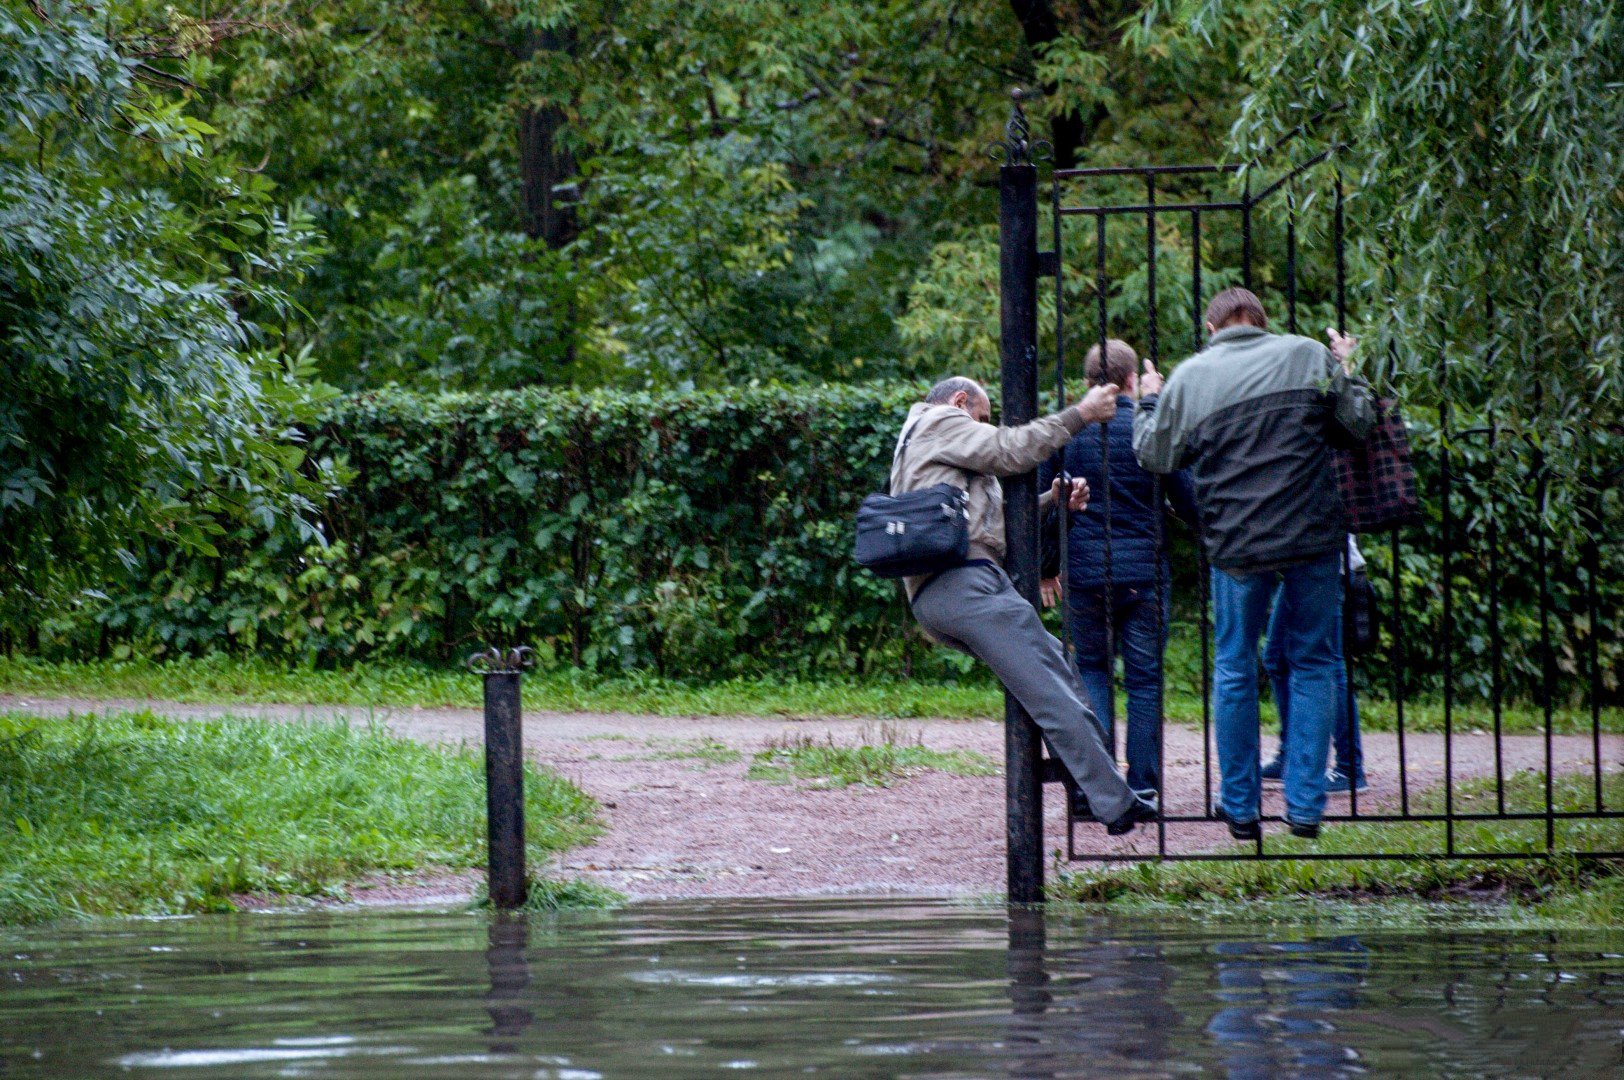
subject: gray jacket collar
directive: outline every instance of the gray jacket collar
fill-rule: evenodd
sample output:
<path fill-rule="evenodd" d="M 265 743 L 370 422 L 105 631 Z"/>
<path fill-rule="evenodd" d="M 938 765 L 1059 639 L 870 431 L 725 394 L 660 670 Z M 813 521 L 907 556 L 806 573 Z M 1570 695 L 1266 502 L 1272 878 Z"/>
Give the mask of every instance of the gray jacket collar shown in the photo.
<path fill-rule="evenodd" d="M 1209 347 L 1213 345 L 1234 341 L 1253 340 L 1259 337 L 1270 336 L 1269 331 L 1243 323 L 1226 327 L 1211 335 L 1208 342 Z"/>

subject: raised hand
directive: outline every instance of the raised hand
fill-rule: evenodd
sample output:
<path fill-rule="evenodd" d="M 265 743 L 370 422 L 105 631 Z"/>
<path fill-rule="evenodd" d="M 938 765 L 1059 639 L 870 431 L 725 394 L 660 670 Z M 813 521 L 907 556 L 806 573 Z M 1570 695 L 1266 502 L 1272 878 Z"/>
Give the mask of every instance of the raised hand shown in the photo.
<path fill-rule="evenodd" d="M 1327 327 L 1326 332 L 1330 345 L 1330 350 L 1333 356 L 1342 367 L 1351 374 L 1350 356 L 1358 344 L 1358 339 L 1350 335 L 1346 335 L 1331 327 Z"/>
<path fill-rule="evenodd" d="M 1072 478 L 1071 483 L 1071 489 L 1068 505 L 1069 509 L 1076 512 L 1086 511 L 1090 497 L 1090 489 L 1085 478 Z M 1050 497 L 1057 500 L 1060 496 L 1061 488 L 1061 479 L 1057 476 L 1051 485 Z"/>
<path fill-rule="evenodd" d="M 1141 398 L 1157 394 L 1162 390 L 1165 380 L 1160 374 L 1151 360 L 1146 359 L 1142 362 L 1144 370 L 1138 379 L 1137 396 Z"/>
<path fill-rule="evenodd" d="M 1091 387 L 1081 401 L 1075 406 L 1082 416 L 1085 423 L 1105 423 L 1115 417 L 1119 388 L 1114 384 L 1105 384 Z"/>

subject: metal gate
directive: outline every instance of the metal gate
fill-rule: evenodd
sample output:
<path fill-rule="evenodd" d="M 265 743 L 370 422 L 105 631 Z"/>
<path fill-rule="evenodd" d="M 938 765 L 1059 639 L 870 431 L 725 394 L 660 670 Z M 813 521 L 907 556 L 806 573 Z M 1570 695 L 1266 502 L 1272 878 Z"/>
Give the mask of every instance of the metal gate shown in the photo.
<path fill-rule="evenodd" d="M 1445 399 L 1436 420 L 1440 451 L 1431 498 L 1441 525 L 1363 538 L 1384 546 L 1388 573 L 1378 586 L 1387 626 L 1383 677 L 1394 719 L 1391 752 L 1383 754 L 1384 790 L 1362 795 L 1353 783 L 1326 809 L 1325 822 L 1381 823 L 1409 841 L 1360 851 L 1321 851 L 1265 836 L 1238 847 L 1211 810 L 1216 785 L 1211 709 L 1212 658 L 1207 565 L 1200 557 L 1195 621 L 1200 642 L 1200 788 L 1167 790 L 1167 769 L 1158 767 L 1161 819 L 1152 832 L 1117 840 L 1068 816 L 1066 854 L 1070 860 L 1113 862 L 1184 860 L 1546 858 L 1561 854 L 1624 858 L 1624 850 L 1593 850 L 1560 836 L 1564 823 L 1624 817 L 1624 807 L 1609 805 L 1603 780 L 1624 763 L 1624 736 L 1613 719 L 1603 724 L 1603 666 L 1600 654 L 1602 547 L 1620 540 L 1607 532 L 1617 517 L 1618 460 L 1596 456 L 1578 482 L 1576 521 L 1587 534 L 1575 573 L 1585 610 L 1569 605 L 1568 617 L 1589 619 L 1587 655 L 1563 657 L 1568 677 L 1562 680 L 1552 645 L 1548 502 L 1551 478 L 1542 443 L 1514 440 L 1492 420 L 1460 430 Z M 1143 230 L 1146 316 L 1141 353 L 1157 363 L 1198 352 L 1204 343 L 1202 237 L 1239 234 L 1240 284 L 1252 289 L 1256 275 L 1268 270 L 1284 303 L 1286 332 L 1298 332 L 1300 233 L 1309 212 L 1329 216 L 1313 223 L 1330 242 L 1315 252 L 1329 263 L 1335 324 L 1347 330 L 1346 205 L 1334 147 L 1269 173 L 1235 164 L 1148 166 L 1052 170 L 1049 189 L 1050 251 L 1038 251 L 1038 168 L 1045 145 L 1031 142 L 1018 91 L 1004 141 L 989 149 L 1000 157 L 1001 349 L 1004 423 L 1020 424 L 1039 415 L 1038 277 L 1053 277 L 1053 375 L 1057 397 L 1065 400 L 1067 375 L 1080 380 L 1082 350 L 1111 336 L 1107 250 L 1114 228 Z M 1467 468 L 1487 469 L 1490 490 L 1498 468 L 1530 485 L 1539 511 L 1533 537 L 1519 536 L 1539 565 L 1536 620 L 1515 630 L 1535 635 L 1539 672 L 1534 698 L 1540 718 L 1532 748 L 1502 730 L 1508 695 L 1500 658 L 1506 643 L 1500 580 L 1512 561 L 1501 513 L 1491 506 L 1475 508 L 1471 526 L 1463 528 L 1453 487 Z M 1009 896 L 1014 903 L 1042 899 L 1041 783 L 1066 781 L 1058 762 L 1043 757 L 1037 727 L 1006 694 Z M 1456 569 L 1466 561 L 1487 566 L 1488 700 L 1492 731 L 1457 731 Z M 1158 221 L 1171 218 L 1190 236 L 1189 332 L 1163 342 L 1158 291 Z M 1037 604 L 1037 489 L 1035 473 L 1006 482 L 1008 573 L 1028 600 Z M 1442 559 L 1441 619 L 1426 642 L 1409 641 L 1403 562 L 1405 551 L 1430 551 Z M 1440 733 L 1408 731 L 1406 657 L 1428 647 L 1442 667 L 1442 691 L 1426 708 L 1442 711 Z M 1071 350 L 1067 241 L 1094 246 L 1092 296 L 1077 350 Z M 1559 738 L 1553 721 L 1560 680 L 1588 713 L 1588 730 Z M 1111 483 L 1101 424 L 1103 484 L 1090 509 L 1103 509 L 1105 537 L 1101 560 L 1111 594 Z M 1543 826 L 1526 844 L 1484 842 L 1481 824 L 1523 821 Z M 1583 776 L 1588 791 L 1578 805 L 1558 803 L 1554 783 Z M 1168 762 L 1170 725 L 1163 720 L 1158 737 L 1160 767 Z M 1259 263 L 1259 237 L 1268 239 L 1281 258 Z M 1089 197 L 1106 181 L 1119 190 L 1114 201 Z M 1157 574 L 1156 610 L 1165 613 L 1166 580 Z M 1347 693 L 1351 710 L 1357 665 L 1347 661 Z M 1462 770 L 1456 763 L 1465 751 L 1485 767 Z M 1380 365 L 1389 384 L 1396 373 L 1396 356 Z M 1158 689 L 1157 714 L 1164 717 L 1165 679 Z M 1282 820 L 1265 799 L 1263 822 Z M 1144 196 L 1120 197 L 1126 180 Z M 1180 734 L 1175 751 L 1190 753 L 1189 739 Z M 1158 530 L 1158 557 L 1167 543 Z"/>

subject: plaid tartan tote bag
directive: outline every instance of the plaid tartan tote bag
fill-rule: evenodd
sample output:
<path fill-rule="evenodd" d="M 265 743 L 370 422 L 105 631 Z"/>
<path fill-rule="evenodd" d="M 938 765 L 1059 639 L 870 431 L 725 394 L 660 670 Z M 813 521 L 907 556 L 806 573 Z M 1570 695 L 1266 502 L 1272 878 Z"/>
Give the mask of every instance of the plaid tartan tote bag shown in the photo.
<path fill-rule="evenodd" d="M 1383 532 L 1416 521 L 1419 516 L 1419 502 L 1407 429 L 1392 398 L 1377 400 L 1377 421 L 1362 444 L 1336 452 L 1339 485 L 1350 531 L 1357 533 Z"/>

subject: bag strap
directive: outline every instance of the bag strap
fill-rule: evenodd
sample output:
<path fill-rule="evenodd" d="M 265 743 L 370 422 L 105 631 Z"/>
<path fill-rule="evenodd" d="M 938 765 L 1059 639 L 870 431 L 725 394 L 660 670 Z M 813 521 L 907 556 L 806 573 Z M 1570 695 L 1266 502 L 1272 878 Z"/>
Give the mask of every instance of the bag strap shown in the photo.
<path fill-rule="evenodd" d="M 894 452 L 890 470 L 888 474 L 885 490 L 886 495 L 891 495 L 890 474 L 896 471 L 904 457 L 913 432 L 924 417 L 920 417 L 907 427 L 904 432 L 897 448 Z"/>

